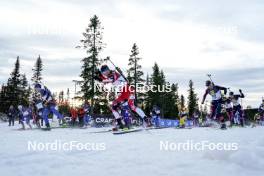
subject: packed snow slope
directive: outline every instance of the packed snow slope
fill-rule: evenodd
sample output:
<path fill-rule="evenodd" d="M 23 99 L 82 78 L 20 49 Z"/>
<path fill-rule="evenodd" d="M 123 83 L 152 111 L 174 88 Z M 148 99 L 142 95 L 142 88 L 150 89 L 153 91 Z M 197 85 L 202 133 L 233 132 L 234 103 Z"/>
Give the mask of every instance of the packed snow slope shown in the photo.
<path fill-rule="evenodd" d="M 106 130 L 102 128 L 78 129 L 54 129 L 50 131 L 34 130 L 18 131 L 19 126 L 12 127 L 8 127 L 6 123 L 0 123 L 0 132 L 1 136 L 0 145 L 0 176 L 56 176 L 60 175 L 65 176 L 124 176 L 175 176 L 244 176 L 263 176 L 264 172 L 264 127 L 249 128 L 234 128 L 226 130 L 221 130 L 210 128 L 176 129 L 164 129 L 144 131 L 120 135 L 114 135 L 110 132 L 106 133 L 90 133 L 95 131 Z M 201 151 L 168 151 L 160 150 L 160 141 L 174 143 L 185 142 L 192 139 L 195 142 L 207 141 L 214 142 L 238 143 L 238 150 L 234 151 L 205 150 Z M 44 151 L 36 151 L 28 150 L 28 142 L 33 141 L 49 143 L 58 140 L 64 142 L 77 141 L 81 143 L 105 143 L 105 150 L 99 150 L 93 151 L 81 150 L 63 151 L 65 150 L 54 151 L 50 150 Z"/>

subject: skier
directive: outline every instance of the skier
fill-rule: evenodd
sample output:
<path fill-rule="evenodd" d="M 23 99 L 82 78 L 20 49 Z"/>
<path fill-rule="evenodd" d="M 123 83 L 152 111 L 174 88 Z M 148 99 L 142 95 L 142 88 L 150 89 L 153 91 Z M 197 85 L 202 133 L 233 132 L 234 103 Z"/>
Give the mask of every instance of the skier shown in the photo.
<path fill-rule="evenodd" d="M 261 119 L 263 119 L 264 113 L 264 99 L 262 99 L 262 102 L 260 106 L 259 107 L 258 111 L 261 117 Z"/>
<path fill-rule="evenodd" d="M 199 119 L 201 115 L 200 114 L 199 110 L 196 109 L 193 114 L 193 122 L 194 126 L 199 126 Z"/>
<path fill-rule="evenodd" d="M 84 103 L 82 109 L 83 107 L 84 112 L 84 116 L 83 121 L 85 127 L 87 127 L 91 119 L 90 113 L 91 111 L 91 107 L 88 101 L 84 101 L 86 102 Z"/>
<path fill-rule="evenodd" d="M 119 112 L 118 113 L 118 108 L 123 101 L 126 100 L 128 101 L 128 104 L 131 110 L 135 112 L 147 123 L 147 117 L 143 111 L 138 107 L 134 104 L 135 95 L 134 94 L 134 89 L 133 87 L 129 85 L 128 81 L 118 72 L 114 70 L 110 70 L 108 66 L 107 65 L 103 65 L 100 70 L 94 78 L 94 79 L 105 84 L 111 83 L 120 90 L 120 95 L 113 101 L 112 105 L 111 110 L 117 122 L 119 127 L 122 128 L 123 126 L 121 116 Z M 117 130 L 118 128 L 117 127 L 112 130 Z"/>
<path fill-rule="evenodd" d="M 261 119 L 261 115 L 258 113 L 256 113 L 254 117 L 254 121 L 252 127 L 256 127 L 258 125 L 262 125 Z"/>
<path fill-rule="evenodd" d="M 214 83 L 209 80 L 205 84 L 207 88 L 203 97 L 202 104 L 204 104 L 204 102 L 208 94 L 209 94 L 212 96 L 211 109 L 211 113 L 210 118 L 212 119 L 216 119 L 220 121 L 221 125 L 221 129 L 225 129 L 226 127 L 225 121 L 221 113 L 222 103 L 223 105 L 222 92 L 220 91 L 224 91 L 224 95 L 226 95 L 227 91 L 227 88 L 215 85 L 214 84 Z"/>
<path fill-rule="evenodd" d="M 180 120 L 179 121 L 179 128 L 185 128 L 185 124 L 187 120 L 188 116 L 188 114 L 186 108 L 181 108 L 180 112 L 179 113 Z"/>
<path fill-rule="evenodd" d="M 13 105 L 12 104 L 9 108 L 8 112 L 9 122 L 9 126 L 12 126 L 10 125 L 14 126 L 15 117 L 16 115 L 16 111 Z"/>
<path fill-rule="evenodd" d="M 242 124 L 240 125 L 244 126 L 243 116 L 241 115 L 243 115 L 242 108 L 241 104 L 239 102 L 239 98 L 243 98 L 245 97 L 241 89 L 239 89 L 239 93 L 241 94 L 234 94 L 234 92 L 230 92 L 229 94 L 229 98 L 231 101 L 233 105 L 233 114 L 235 114 L 237 119 L 235 119 L 239 121 L 238 125 L 239 124 Z"/>
<path fill-rule="evenodd" d="M 37 97 L 33 102 L 33 104 L 35 108 L 34 107 L 35 112 L 36 120 L 35 119 L 37 127 L 40 128 L 41 128 L 42 125 L 43 127 L 43 120 L 42 116 L 44 108 L 41 98 Z"/>
<path fill-rule="evenodd" d="M 233 117 L 234 116 L 233 113 L 233 108 L 231 100 L 228 98 L 225 102 L 225 107 L 228 118 L 230 122 L 230 126 L 232 126 L 234 122 Z"/>
<path fill-rule="evenodd" d="M 48 130 L 49 128 L 50 130 L 50 124 L 48 119 L 48 115 L 51 113 L 53 113 L 53 115 L 56 115 L 59 120 L 60 125 L 62 125 L 63 116 L 59 112 L 56 107 L 56 103 L 52 96 L 50 91 L 47 87 L 42 85 L 42 84 L 37 83 L 34 87 L 36 91 L 40 93 L 41 97 L 41 100 L 44 107 L 43 109 L 42 116 L 43 119 Z"/>
<path fill-rule="evenodd" d="M 119 107 L 119 111 L 123 119 L 125 124 L 124 129 L 125 130 L 127 130 L 131 128 L 132 122 L 132 117 L 130 111 L 130 107 L 127 100 L 126 100 L 120 104 L 122 105 L 120 106 Z"/>
<path fill-rule="evenodd" d="M 160 127 L 160 123 L 159 125 L 160 121 L 160 118 L 161 112 L 160 108 L 156 105 L 154 105 L 151 113 L 152 118 L 154 126 L 156 127 Z"/>
<path fill-rule="evenodd" d="M 203 117 L 201 115 L 198 120 L 198 126 L 200 127 L 204 126 L 203 121 Z"/>
<path fill-rule="evenodd" d="M 28 107 L 24 107 L 26 106 L 19 105 L 18 108 L 19 112 L 20 122 L 22 125 L 22 129 L 25 130 L 25 123 L 30 127 L 28 128 L 32 129 L 32 127 L 30 123 L 31 116 L 32 112 L 30 108 Z"/>

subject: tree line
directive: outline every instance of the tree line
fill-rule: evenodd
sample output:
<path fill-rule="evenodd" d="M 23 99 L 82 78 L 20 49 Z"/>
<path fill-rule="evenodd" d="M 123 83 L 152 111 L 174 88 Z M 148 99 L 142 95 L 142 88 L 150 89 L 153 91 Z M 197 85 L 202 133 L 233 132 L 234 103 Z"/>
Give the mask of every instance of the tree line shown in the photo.
<path fill-rule="evenodd" d="M 187 104 L 186 104 L 184 95 L 179 96 L 177 83 L 171 83 L 166 80 L 166 77 L 162 69 L 161 70 L 156 62 L 152 69 L 152 74 L 145 76 L 140 63 L 142 59 L 140 56 L 139 48 L 137 44 L 133 43 L 128 59 L 127 78 L 130 84 L 134 86 L 136 91 L 138 87 L 142 87 L 144 85 L 155 85 L 160 87 L 165 86 L 169 84 L 172 87 L 170 92 L 159 92 L 148 91 L 144 93 L 142 92 L 135 92 L 135 103 L 139 105 L 149 114 L 154 105 L 159 106 L 161 110 L 163 116 L 169 118 L 173 118 L 178 117 L 179 111 L 188 110 L 189 115 L 193 115 L 194 112 L 199 109 L 198 104 L 198 99 L 194 89 L 194 85 L 192 80 L 189 81 L 188 100 Z M 100 113 L 105 112 L 105 108 L 110 109 L 106 106 L 107 102 L 104 94 L 98 90 L 94 90 L 94 85 L 95 83 L 93 78 L 101 64 L 103 64 L 105 59 L 102 55 L 102 52 L 106 45 L 103 41 L 103 28 L 99 19 L 97 15 L 94 15 L 90 20 L 88 26 L 83 33 L 83 38 L 80 42 L 80 45 L 76 47 L 79 48 L 84 49 L 88 56 L 82 59 L 82 70 L 80 76 L 82 78 L 81 89 L 80 93 L 81 93 L 84 100 L 91 100 L 91 104 L 94 109 L 93 110 L 94 113 Z M 100 102 L 105 102 L 106 104 L 100 106 Z"/>
<path fill-rule="evenodd" d="M 36 95 L 36 94 L 30 85 L 25 73 L 21 73 L 20 69 L 21 65 L 20 64 L 20 60 L 19 56 L 17 56 L 14 67 L 13 71 L 10 74 L 10 78 L 8 78 L 7 83 L 1 85 L 0 96 L 0 104 L 1 104 L 0 108 L 0 112 L 6 112 L 10 106 L 12 104 L 15 108 L 19 105 L 28 105 L 30 101 L 30 99 L 33 99 Z M 36 61 L 34 68 L 32 69 L 33 73 L 31 80 L 34 84 L 35 83 L 41 82 L 42 78 L 42 61 L 40 56 L 39 56 Z"/>
<path fill-rule="evenodd" d="M 171 83 L 166 80 L 165 74 L 158 64 L 154 63 L 151 74 L 144 75 L 142 68 L 141 62 L 143 58 L 140 55 L 138 44 L 134 43 L 132 45 L 130 54 L 128 54 L 128 66 L 126 72 L 127 78 L 130 84 L 134 86 L 136 90 L 145 85 L 155 85 L 160 87 L 170 85 L 172 91 L 166 92 L 154 92 L 150 90 L 146 92 L 135 92 L 135 103 L 142 107 L 148 115 L 154 105 L 155 105 L 161 108 L 162 116 L 168 118 L 173 118 L 177 117 L 180 111 L 188 110 L 190 117 L 198 108 L 198 99 L 194 89 L 194 85 L 192 80 L 189 80 L 189 87 L 187 101 L 183 95 L 179 95 L 177 83 Z M 99 19 L 95 14 L 89 21 L 89 23 L 83 34 L 83 38 L 80 42 L 80 45 L 75 48 L 80 48 L 85 50 L 87 56 L 81 60 L 82 64 L 80 76 L 81 80 L 81 89 L 78 93 L 83 100 L 90 101 L 92 106 L 92 112 L 98 114 L 110 114 L 107 97 L 104 92 L 100 92 L 94 89 L 95 82 L 94 77 L 101 64 L 103 64 L 106 57 L 102 57 L 102 52 L 106 45 L 103 41 L 103 28 Z M 33 99 L 36 95 L 29 84 L 25 74 L 20 74 L 20 61 L 18 56 L 15 63 L 14 69 L 11 73 L 7 83 L 1 86 L 0 99 L 1 104 L 0 109 L 1 112 L 6 112 L 8 108 L 11 104 L 15 106 L 20 104 L 25 105 L 29 104 L 30 99 Z M 42 75 L 43 67 L 43 63 L 40 55 L 37 59 L 33 69 L 33 75 L 31 79 L 32 83 L 41 83 L 43 79 Z M 63 91 L 59 93 L 59 102 L 64 100 L 64 93 Z M 69 99 L 69 89 L 67 89 L 67 99 Z"/>

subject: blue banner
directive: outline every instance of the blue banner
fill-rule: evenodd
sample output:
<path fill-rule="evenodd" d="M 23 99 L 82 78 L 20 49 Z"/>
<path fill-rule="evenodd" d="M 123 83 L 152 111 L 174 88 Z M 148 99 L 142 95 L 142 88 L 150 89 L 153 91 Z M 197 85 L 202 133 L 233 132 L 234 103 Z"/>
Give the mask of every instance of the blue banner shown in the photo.
<path fill-rule="evenodd" d="M 158 123 L 156 122 L 152 122 L 152 124 L 156 124 L 156 126 L 163 127 L 161 128 L 175 127 L 179 127 L 179 120 L 162 119 L 161 118 L 160 120 L 159 118 Z M 185 122 L 185 126 L 188 127 L 194 126 L 193 125 L 193 121 L 189 120 L 188 120 Z"/>

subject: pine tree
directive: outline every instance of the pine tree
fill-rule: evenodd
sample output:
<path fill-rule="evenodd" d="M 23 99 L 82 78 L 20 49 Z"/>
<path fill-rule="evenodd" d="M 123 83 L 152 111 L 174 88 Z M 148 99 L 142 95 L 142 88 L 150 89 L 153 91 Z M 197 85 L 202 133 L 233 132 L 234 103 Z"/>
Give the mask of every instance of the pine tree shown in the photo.
<path fill-rule="evenodd" d="M 193 82 L 191 79 L 189 82 L 189 88 L 188 93 L 189 91 L 188 100 L 188 109 L 190 118 L 192 115 L 193 117 L 193 113 L 194 113 L 197 108 L 198 110 L 198 102 L 197 102 L 198 100 L 197 95 L 194 91 Z"/>
<path fill-rule="evenodd" d="M 10 78 L 8 79 L 7 86 L 7 102 L 9 107 L 12 103 L 12 105 L 17 106 L 21 101 L 21 87 L 20 89 L 21 83 L 20 67 L 20 63 L 19 56 L 18 56 L 15 63 L 15 67 L 11 74 L 10 73 Z"/>
<path fill-rule="evenodd" d="M 132 84 L 135 89 L 135 104 L 137 104 L 137 102 L 138 98 L 143 99 L 143 94 L 139 92 L 137 92 L 137 88 L 142 88 L 145 80 L 142 78 L 144 74 L 142 70 L 142 66 L 139 63 L 139 62 L 142 58 L 139 57 L 139 52 L 138 47 L 135 42 L 132 47 L 131 53 L 129 59 L 128 67 L 129 66 L 127 73 L 128 71 L 128 79 L 131 86 Z"/>
<path fill-rule="evenodd" d="M 147 107 L 145 108 L 151 110 L 154 105 L 156 105 L 161 108 L 162 117 L 164 114 L 164 110 L 165 106 L 164 105 L 165 99 L 165 95 L 162 89 L 166 82 L 165 80 L 165 76 L 162 70 L 160 71 L 159 67 L 156 62 L 152 68 L 153 70 L 153 72 L 150 79 L 149 79 L 147 84 L 148 84 L 153 87 L 154 87 L 155 90 L 153 91 L 149 90 L 147 93 L 146 104 Z"/>
<path fill-rule="evenodd" d="M 31 80 L 34 84 L 41 83 L 42 79 L 43 63 L 41 58 L 40 55 L 39 55 L 37 59 L 33 69 L 32 68 L 33 74 L 33 75 L 31 79 Z M 32 90 L 32 98 L 35 99 L 36 99 L 37 95 L 37 91 L 36 93 L 35 90 Z"/>
<path fill-rule="evenodd" d="M 163 104 L 164 104 L 163 109 L 164 107 L 164 117 L 169 118 L 173 118 L 177 117 L 179 113 L 178 104 L 179 100 L 178 91 L 178 85 L 176 84 L 171 84 L 171 91 L 167 92 L 165 92 L 163 97 L 164 97 L 165 100 Z M 168 82 L 167 84 L 169 84 Z"/>
<path fill-rule="evenodd" d="M 60 91 L 62 92 L 59 92 L 59 103 L 63 103 L 64 101 L 64 91 Z"/>
<path fill-rule="evenodd" d="M 185 99 L 184 95 L 181 95 L 180 100 L 180 106 L 181 110 L 184 110 L 185 108 Z"/>
<path fill-rule="evenodd" d="M 68 87 L 67 89 L 67 102 L 69 102 L 70 98 L 70 91 Z"/>
<path fill-rule="evenodd" d="M 0 102 L 1 106 L 0 107 L 0 112 L 4 112 L 4 114 L 7 109 L 8 108 L 7 103 L 7 86 L 3 84 L 2 84 L 0 92 Z"/>
<path fill-rule="evenodd" d="M 19 56 L 18 56 L 15 63 L 15 67 L 13 71 L 11 72 L 10 77 L 7 82 L 6 86 L 4 85 L 2 86 L 1 95 L 1 111 L 2 111 L 6 112 L 8 109 L 10 105 L 12 105 L 16 107 L 21 104 L 23 105 L 27 105 L 29 101 L 30 88 L 29 88 L 27 79 L 25 74 L 20 74 L 20 63 Z"/>
<path fill-rule="evenodd" d="M 149 81 L 149 85 L 154 87 L 155 85 L 156 90 L 155 91 L 157 92 L 154 92 L 150 90 L 147 92 L 148 100 L 146 103 L 149 105 L 149 109 L 152 109 L 153 106 L 156 105 L 160 107 L 162 106 L 162 103 L 161 94 L 157 89 L 159 87 L 163 84 L 163 80 L 162 80 L 160 71 L 159 67 L 156 62 L 152 68 L 153 70 L 153 72 Z"/>
<path fill-rule="evenodd" d="M 20 97 L 21 97 L 19 101 L 19 103 L 23 105 L 27 105 L 29 102 L 30 91 L 30 87 L 29 87 L 27 79 L 25 74 L 22 74 L 20 79 L 21 79 L 20 93 Z"/>
<path fill-rule="evenodd" d="M 145 99 L 144 108 L 145 112 L 149 114 L 151 110 L 150 108 L 151 104 L 150 105 L 151 101 L 150 103 L 151 100 L 149 96 L 149 92 L 144 92 L 144 101 Z M 150 85 L 150 81 L 151 81 L 149 77 L 149 74 L 147 74 L 146 79 L 146 87 L 149 87 Z M 148 90 L 143 90 L 146 91 Z"/>
<path fill-rule="evenodd" d="M 90 22 L 88 26 L 83 34 L 84 39 L 80 41 L 82 45 L 77 47 L 85 49 L 88 56 L 83 59 L 82 60 L 83 64 L 82 67 L 82 71 L 80 76 L 82 77 L 83 81 L 81 85 L 81 91 L 83 94 L 83 99 L 86 100 L 91 100 L 92 111 L 93 111 L 94 103 L 94 99 L 95 95 L 101 94 L 95 90 L 94 89 L 94 80 L 95 72 L 100 63 L 99 55 L 102 50 L 104 45 L 102 41 L 102 30 L 101 23 L 99 19 L 95 14 L 90 20 Z"/>
<path fill-rule="evenodd" d="M 153 67 L 153 72 L 150 79 L 147 74 L 146 85 L 149 86 L 154 86 L 155 90 L 151 91 L 151 90 L 147 92 L 145 97 L 146 101 L 145 100 L 146 109 L 145 107 L 146 112 L 150 112 L 153 106 L 156 105 L 161 108 L 161 116 L 164 117 L 169 118 L 173 118 L 177 117 L 179 112 L 178 105 L 179 103 L 178 86 L 177 84 L 171 84 L 168 82 L 166 82 L 166 78 L 164 73 L 162 69 L 161 71 L 159 67 L 156 62 Z M 170 87 L 170 89 L 167 88 Z"/>
<path fill-rule="evenodd" d="M 41 58 L 39 54 L 39 57 L 37 59 L 33 69 L 32 68 L 33 74 L 33 75 L 31 79 L 32 82 L 36 84 L 37 83 L 41 83 L 42 79 L 43 63 Z"/>

